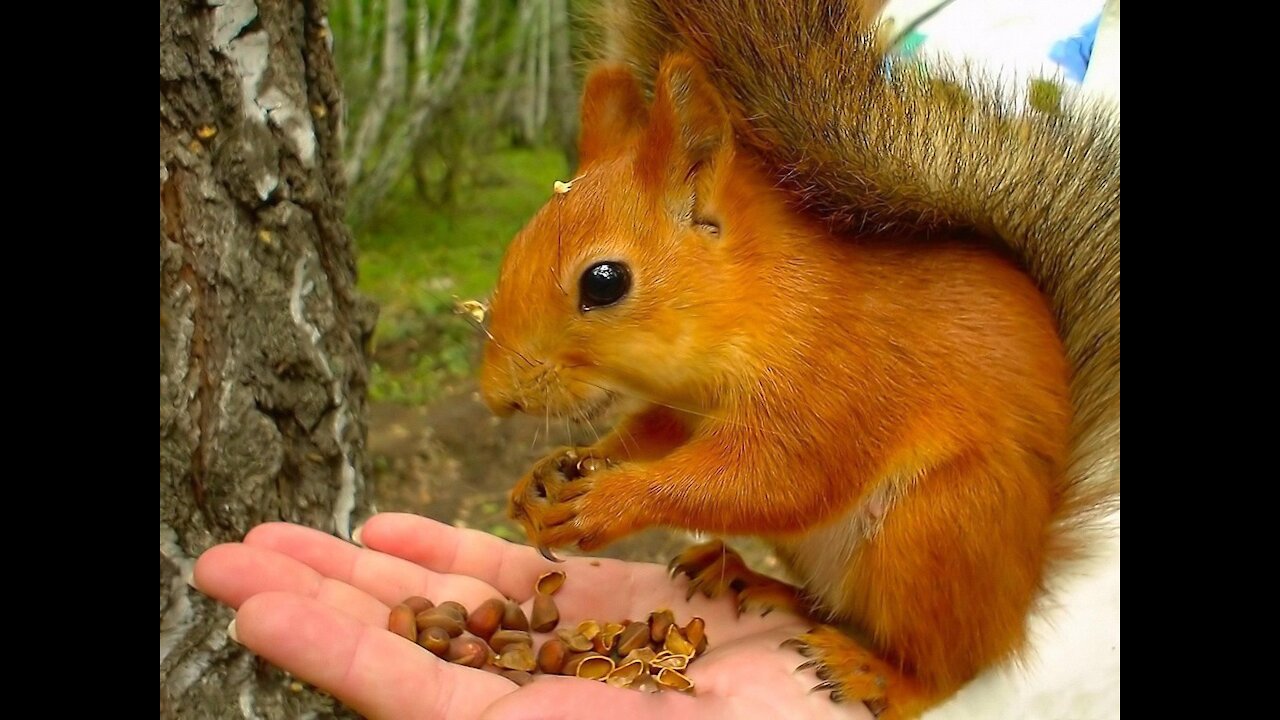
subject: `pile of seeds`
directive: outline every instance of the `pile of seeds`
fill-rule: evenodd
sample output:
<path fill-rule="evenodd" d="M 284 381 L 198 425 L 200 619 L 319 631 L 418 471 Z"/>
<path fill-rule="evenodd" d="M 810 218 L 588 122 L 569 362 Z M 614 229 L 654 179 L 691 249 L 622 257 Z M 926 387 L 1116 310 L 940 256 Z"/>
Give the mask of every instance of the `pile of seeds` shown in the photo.
<path fill-rule="evenodd" d="M 572 629 L 559 627 L 559 612 L 552 597 L 566 581 L 564 572 L 554 571 L 542 575 L 535 584 L 535 597 L 529 617 L 512 599 L 490 598 L 471 612 L 458 602 L 448 600 L 437 605 L 423 597 L 410 597 L 391 609 L 387 628 L 451 662 L 495 672 L 522 686 L 532 681 L 536 673 L 574 676 L 647 692 L 667 689 L 693 693 L 694 685 L 684 672 L 694 658 L 706 652 L 707 642 L 704 619 L 695 616 L 683 627 L 677 626 L 671 610 L 654 611 L 645 621 L 600 622 L 587 619 Z M 534 652 L 532 632 L 555 633 Z"/>

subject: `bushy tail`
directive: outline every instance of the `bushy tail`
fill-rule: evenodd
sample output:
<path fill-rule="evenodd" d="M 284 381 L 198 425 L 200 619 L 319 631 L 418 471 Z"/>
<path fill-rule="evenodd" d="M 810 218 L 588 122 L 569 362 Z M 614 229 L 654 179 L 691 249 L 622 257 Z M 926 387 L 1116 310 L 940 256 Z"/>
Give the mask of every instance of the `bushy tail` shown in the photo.
<path fill-rule="evenodd" d="M 617 0 L 600 6 L 601 55 L 630 63 L 642 77 L 651 78 L 663 54 L 680 48 L 704 63 L 731 108 L 740 141 L 757 151 L 802 204 L 836 221 L 873 229 L 906 223 L 916 227 L 972 230 L 1002 242 L 1015 252 L 1052 302 L 1073 368 L 1074 437 L 1062 518 L 1064 527 L 1084 528 L 1118 505 L 1120 425 L 1120 139 L 1118 121 L 1099 108 L 1075 107 L 1058 112 L 1017 111 L 992 84 L 958 70 L 932 69 L 928 75 L 902 66 L 887 72 L 871 26 L 857 5 L 842 0 Z"/>

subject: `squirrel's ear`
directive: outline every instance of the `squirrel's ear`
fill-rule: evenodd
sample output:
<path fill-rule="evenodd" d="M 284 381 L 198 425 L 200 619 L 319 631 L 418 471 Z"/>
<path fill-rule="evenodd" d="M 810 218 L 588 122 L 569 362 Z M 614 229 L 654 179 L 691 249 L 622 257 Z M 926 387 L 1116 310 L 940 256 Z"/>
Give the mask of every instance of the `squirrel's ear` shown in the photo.
<path fill-rule="evenodd" d="M 654 101 L 650 111 L 650 121 L 641 145 L 639 171 L 652 186 L 664 189 L 683 205 L 687 205 L 692 196 L 695 203 L 713 172 L 720 153 L 731 145 L 731 131 L 726 110 L 718 93 L 710 83 L 701 67 L 688 54 L 678 53 L 664 59 L 655 82 Z M 697 212 L 695 207 L 680 212 Z"/>
<path fill-rule="evenodd" d="M 624 150 L 632 135 L 644 126 L 646 118 L 645 102 L 637 80 L 629 68 L 619 64 L 609 64 L 595 68 L 586 80 L 581 107 L 581 130 L 579 144 L 579 166 L 618 154 Z"/>

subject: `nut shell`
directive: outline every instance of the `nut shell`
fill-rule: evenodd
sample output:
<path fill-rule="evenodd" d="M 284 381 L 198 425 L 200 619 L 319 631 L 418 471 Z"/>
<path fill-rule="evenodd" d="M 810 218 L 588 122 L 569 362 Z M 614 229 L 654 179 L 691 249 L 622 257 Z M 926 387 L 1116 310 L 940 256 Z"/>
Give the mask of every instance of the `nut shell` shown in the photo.
<path fill-rule="evenodd" d="M 652 641 L 656 643 L 661 643 L 665 642 L 669 630 L 674 624 L 674 614 L 669 610 L 662 610 L 650 614 L 649 621 L 650 632 Z"/>
<path fill-rule="evenodd" d="M 538 673 L 565 675 L 604 682 L 612 686 L 643 692 L 673 690 L 693 694 L 694 682 L 684 673 L 694 659 L 708 648 L 705 619 L 693 616 L 684 627 L 676 625 L 674 613 L 668 609 L 653 611 L 644 621 L 591 619 L 557 629 L 561 616 L 552 595 L 562 589 L 566 573 L 555 569 L 538 577 L 531 609 L 528 614 L 511 598 L 496 597 L 486 600 L 469 612 L 459 601 L 447 601 L 436 605 L 428 598 L 413 595 L 389 610 L 387 630 L 413 640 L 429 651 L 453 663 L 501 675 L 520 687 L 531 683 Z M 565 469 L 587 474 L 596 470 L 595 458 L 564 457 Z M 533 633 L 556 633 L 535 651 Z"/>
<path fill-rule="evenodd" d="M 674 625 L 669 628 L 664 645 L 665 650 L 677 655 L 690 656 L 695 655 L 695 646 L 686 639 L 680 629 Z"/>
<path fill-rule="evenodd" d="M 655 677 L 658 684 L 663 687 L 685 692 L 691 692 L 694 688 L 694 683 L 685 675 L 682 672 L 668 668 L 663 668 Z"/>
<path fill-rule="evenodd" d="M 523 644 L 511 644 L 506 646 L 500 654 L 496 664 L 500 667 L 512 670 L 533 671 L 538 666 L 531 646 Z"/>
<path fill-rule="evenodd" d="M 566 576 L 564 572 L 557 570 L 542 574 L 535 583 L 535 593 L 543 595 L 552 595 L 559 591 L 565 582 Z"/>
<path fill-rule="evenodd" d="M 586 652 L 594 649 L 593 642 L 575 631 L 567 628 L 558 628 L 556 632 L 557 637 L 564 642 L 571 651 L 578 652 Z"/>
<path fill-rule="evenodd" d="M 612 659 L 593 652 L 574 654 L 566 663 L 563 670 L 564 674 L 592 680 L 603 680 L 616 668 Z"/>
<path fill-rule="evenodd" d="M 591 457 L 587 457 L 580 460 L 576 465 L 578 472 L 583 477 L 607 468 L 609 464 L 608 461 L 602 458 Z"/>
<path fill-rule="evenodd" d="M 522 687 L 529 684 L 534 680 L 534 676 L 529 671 L 515 670 L 503 670 L 500 674 L 517 685 Z"/>
<path fill-rule="evenodd" d="M 494 633 L 489 640 L 489 644 L 494 651 L 500 653 L 509 645 L 516 644 L 520 644 L 532 646 L 532 637 L 528 632 L 512 630 L 501 630 Z"/>
<path fill-rule="evenodd" d="M 408 605 L 400 604 L 391 609 L 388 619 L 388 630 L 411 641 L 416 641 L 418 633 L 414 612 Z"/>
<path fill-rule="evenodd" d="M 588 640 L 593 640 L 601 631 L 601 627 L 599 623 L 593 620 L 584 620 L 576 627 L 576 632 Z"/>
<path fill-rule="evenodd" d="M 646 623 L 632 623 L 624 628 L 616 641 L 615 650 L 620 656 L 626 656 L 637 649 L 648 647 L 650 640 L 650 626 Z"/>
<path fill-rule="evenodd" d="M 447 654 L 447 658 L 450 662 L 474 668 L 480 668 L 492 660 L 492 652 L 487 644 L 482 639 L 470 636 L 452 638 L 450 642 Z"/>
<path fill-rule="evenodd" d="M 541 672 L 549 674 L 561 674 L 570 652 L 563 640 L 556 638 L 552 638 L 544 642 L 538 652 L 537 659 L 538 668 Z"/>
<path fill-rule="evenodd" d="M 612 686 L 619 687 L 630 687 L 647 669 L 644 663 L 638 659 L 618 666 L 606 677 L 606 683 Z"/>
<path fill-rule="evenodd" d="M 494 598 L 486 601 L 469 614 L 465 624 L 468 631 L 481 638 L 488 639 L 497 631 L 501 624 L 506 607 L 506 600 Z"/>
<path fill-rule="evenodd" d="M 557 626 L 560 618 L 557 606 L 550 594 L 538 594 L 534 600 L 530 617 L 530 628 L 536 632 L 549 632 Z"/>
<path fill-rule="evenodd" d="M 647 673 L 649 667 L 656 659 L 657 654 L 651 647 L 647 646 L 629 652 L 619 663 L 626 664 L 633 661 L 640 661 L 645 665 Z"/>
<path fill-rule="evenodd" d="M 422 646 L 437 656 L 442 657 L 446 656 L 450 646 L 450 637 L 444 629 L 433 626 L 423 630 L 418 634 L 417 639 L 418 644 Z"/>
<path fill-rule="evenodd" d="M 503 629 L 526 631 L 530 630 L 529 620 L 520 606 L 512 600 L 506 600 L 502 621 L 502 625 Z"/>
<path fill-rule="evenodd" d="M 694 646 L 695 654 L 700 654 L 704 652 L 707 646 L 708 642 L 705 632 L 705 620 L 700 617 L 693 617 L 686 626 L 683 631 L 685 638 Z"/>
<path fill-rule="evenodd" d="M 462 634 L 464 627 L 463 622 L 447 612 L 443 612 L 437 607 L 416 616 L 416 625 L 419 631 L 432 627 L 438 627 L 443 629 L 452 637 L 457 637 Z"/>
<path fill-rule="evenodd" d="M 687 667 L 690 657 L 686 655 L 672 653 L 667 651 L 663 651 L 655 656 L 651 663 L 653 667 L 661 669 L 666 668 L 676 670 L 683 670 Z"/>
<path fill-rule="evenodd" d="M 609 654 L 615 646 L 617 641 L 624 629 L 622 624 L 614 622 L 609 622 L 604 625 L 599 634 L 593 640 L 593 644 L 596 651 L 605 654 Z"/>
<path fill-rule="evenodd" d="M 436 606 L 436 610 L 449 614 L 457 618 L 460 622 L 465 623 L 467 619 L 468 613 L 466 607 L 456 601 L 445 601 Z"/>
<path fill-rule="evenodd" d="M 430 600 L 424 597 L 418 596 L 410 596 L 401 603 L 408 606 L 413 610 L 415 616 L 435 607 L 434 603 Z"/>

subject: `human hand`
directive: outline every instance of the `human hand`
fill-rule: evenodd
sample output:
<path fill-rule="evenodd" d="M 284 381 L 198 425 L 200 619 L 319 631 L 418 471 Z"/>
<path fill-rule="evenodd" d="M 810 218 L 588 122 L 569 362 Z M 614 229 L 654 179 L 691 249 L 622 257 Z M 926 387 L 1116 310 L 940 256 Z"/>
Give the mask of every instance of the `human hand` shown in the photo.
<path fill-rule="evenodd" d="M 363 549 L 316 530 L 284 523 L 265 524 L 252 530 L 242 542 L 212 547 L 197 560 L 193 581 L 202 591 L 236 609 L 235 639 L 271 662 L 330 693 L 361 714 L 374 719 L 416 717 L 485 719 L 640 717 L 666 720 L 732 718 L 872 718 L 861 704 L 834 704 L 825 693 L 809 692 L 819 681 L 812 671 L 794 672 L 804 658 L 779 644 L 814 624 L 789 613 L 738 617 L 731 598 L 685 600 L 687 580 L 671 580 L 661 565 L 574 557 L 559 565 L 546 561 L 535 551 L 474 530 L 461 530 L 418 516 L 386 513 L 371 518 L 360 533 Z M 453 599 L 472 609 L 490 597 L 512 597 L 529 610 L 535 578 L 552 568 L 565 571 L 568 579 L 555 597 L 564 626 L 590 618 L 602 621 L 644 618 L 655 609 L 672 608 L 680 625 L 696 615 L 705 618 L 710 649 L 688 669 L 697 695 L 668 692 L 649 694 L 576 678 L 540 675 L 523 689 L 496 674 L 448 663 L 385 629 L 390 606 L 411 595 L 422 595 L 438 602 Z"/>

